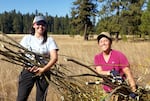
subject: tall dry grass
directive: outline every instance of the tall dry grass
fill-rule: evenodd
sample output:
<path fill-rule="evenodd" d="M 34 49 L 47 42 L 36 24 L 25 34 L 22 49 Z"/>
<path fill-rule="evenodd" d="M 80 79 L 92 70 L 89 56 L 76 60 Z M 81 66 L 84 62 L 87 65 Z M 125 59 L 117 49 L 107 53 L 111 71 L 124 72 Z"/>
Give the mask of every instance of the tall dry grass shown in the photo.
<path fill-rule="evenodd" d="M 88 65 L 93 65 L 93 61 L 94 55 L 100 52 L 98 45 L 96 40 L 85 41 L 84 42 L 82 37 L 58 36 L 52 36 L 56 41 L 59 47 L 59 58 L 58 63 L 66 65 L 71 70 L 71 74 L 80 74 L 90 72 L 90 71 L 85 68 L 73 63 L 64 61 L 64 56 L 68 56 L 72 58 L 76 59 Z M 113 49 L 119 50 L 123 52 L 127 57 L 128 58 L 131 65 L 131 69 L 136 80 L 138 84 L 143 85 L 150 84 L 149 78 L 150 76 L 150 47 L 149 42 L 135 42 L 137 43 L 131 42 L 124 42 L 120 41 L 118 42 L 113 42 Z M 0 61 L 1 66 L 0 67 L 0 101 L 15 101 L 17 93 L 18 80 L 18 76 L 22 68 L 19 66 L 2 61 Z M 47 97 L 48 101 L 60 101 L 60 95 L 58 94 L 57 93 L 55 89 L 50 86 L 49 85 L 48 93 Z M 29 97 L 29 101 L 35 101 L 35 87 L 34 87 Z M 12 38 L 13 38 L 19 42 L 23 36 L 19 35 L 17 36 L 13 36 L 12 34 Z M 93 79 L 94 78 L 85 78 L 89 81 Z"/>

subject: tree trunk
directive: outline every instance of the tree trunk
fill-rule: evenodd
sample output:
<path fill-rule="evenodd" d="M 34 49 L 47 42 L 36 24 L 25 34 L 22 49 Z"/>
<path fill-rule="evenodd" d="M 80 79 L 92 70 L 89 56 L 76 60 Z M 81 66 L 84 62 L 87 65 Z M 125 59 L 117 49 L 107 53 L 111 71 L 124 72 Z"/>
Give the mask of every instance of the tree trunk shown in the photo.
<path fill-rule="evenodd" d="M 84 33 L 84 40 L 88 40 L 87 28 L 87 24 L 85 24 Z"/>

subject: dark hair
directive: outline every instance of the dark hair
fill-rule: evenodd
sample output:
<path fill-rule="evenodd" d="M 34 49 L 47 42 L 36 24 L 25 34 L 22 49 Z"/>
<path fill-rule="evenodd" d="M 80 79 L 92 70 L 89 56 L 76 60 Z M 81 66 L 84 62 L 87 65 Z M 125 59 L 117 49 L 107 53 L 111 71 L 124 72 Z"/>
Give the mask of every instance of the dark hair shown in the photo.
<path fill-rule="evenodd" d="M 97 38 L 98 44 L 100 40 L 102 37 L 105 37 L 110 40 L 111 44 L 112 43 L 112 39 L 108 37 L 105 35 L 99 35 Z"/>
<path fill-rule="evenodd" d="M 42 44 L 44 44 L 47 40 L 48 37 L 47 32 L 47 28 L 43 34 L 43 36 L 44 40 L 43 38 Z M 35 30 L 32 26 L 31 28 L 31 35 L 34 35 L 35 34 Z"/>

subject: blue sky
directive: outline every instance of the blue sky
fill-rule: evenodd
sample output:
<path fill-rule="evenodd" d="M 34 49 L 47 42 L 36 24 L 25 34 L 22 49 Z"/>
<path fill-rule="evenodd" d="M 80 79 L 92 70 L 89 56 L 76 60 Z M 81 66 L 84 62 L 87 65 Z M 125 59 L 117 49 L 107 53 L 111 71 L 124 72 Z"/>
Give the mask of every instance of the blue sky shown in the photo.
<path fill-rule="evenodd" d="M 76 0 L 0 0 L 0 13 L 3 13 L 5 11 L 9 11 L 7 12 L 14 10 L 15 8 L 17 13 L 19 10 L 22 14 L 31 13 L 35 13 L 36 10 L 38 10 L 38 12 L 45 14 L 47 11 L 48 13 L 48 14 L 52 16 L 56 16 L 57 15 L 58 17 L 63 16 L 65 16 L 67 13 L 70 17 L 71 7 L 73 7 L 72 2 Z"/>

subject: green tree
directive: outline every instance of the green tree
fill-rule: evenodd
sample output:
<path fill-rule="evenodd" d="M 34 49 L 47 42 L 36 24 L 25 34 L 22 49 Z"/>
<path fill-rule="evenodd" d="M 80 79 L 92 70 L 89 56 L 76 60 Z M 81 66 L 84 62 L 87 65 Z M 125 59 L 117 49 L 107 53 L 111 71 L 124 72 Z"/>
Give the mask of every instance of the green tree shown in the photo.
<path fill-rule="evenodd" d="M 71 16 L 72 14 L 72 19 L 71 23 L 73 26 L 74 32 L 77 32 L 74 34 L 79 34 L 84 35 L 84 40 L 88 40 L 88 32 L 93 26 L 92 18 L 96 16 L 97 10 L 96 0 L 76 0 L 77 1 L 73 2 L 74 7 L 72 9 Z M 93 2 L 95 1 L 95 3 Z"/>
<path fill-rule="evenodd" d="M 147 8 L 143 13 L 141 19 L 142 24 L 139 26 L 141 33 L 142 37 L 146 38 L 145 37 L 145 35 L 148 34 L 150 38 L 150 29 L 149 31 L 150 27 L 150 2 L 149 0 L 147 4 Z"/>
<path fill-rule="evenodd" d="M 15 10 L 13 10 L 9 12 L 5 12 L 1 14 L 0 15 L 0 31 L 6 33 L 30 33 L 31 31 L 32 23 L 33 19 L 35 16 L 36 15 L 43 15 L 42 13 L 39 13 L 36 9 L 35 13 L 29 14 L 30 13 L 25 14 L 21 14 L 19 11 L 17 14 Z M 64 17 L 56 17 L 58 16 L 54 17 L 47 14 L 49 13 L 46 13 L 46 15 L 44 15 L 46 17 L 48 28 L 48 32 L 50 32 L 56 34 L 69 34 L 71 32 L 71 28 L 70 19 L 68 15 L 67 15 Z"/>
<path fill-rule="evenodd" d="M 71 25 L 68 23 L 70 23 L 70 19 L 68 15 L 67 14 L 64 18 L 63 16 L 63 22 L 62 20 L 63 26 L 63 30 L 64 34 L 70 34 Z"/>
<path fill-rule="evenodd" d="M 123 10 L 126 11 L 122 13 L 122 18 L 125 18 L 121 20 L 124 21 L 125 21 L 126 18 L 128 21 L 128 26 L 127 30 L 128 28 L 127 34 L 131 34 L 135 35 L 139 34 L 139 28 L 138 28 L 141 23 L 142 8 L 144 3 L 144 0 L 132 0 L 132 3 L 131 1 L 129 8 L 128 6 L 128 10 Z"/>
<path fill-rule="evenodd" d="M 10 13 L 6 12 L 4 12 L 4 13 L 1 17 L 1 31 L 5 33 L 12 33 L 13 30 L 12 25 L 12 21 L 13 21 Z"/>
<path fill-rule="evenodd" d="M 21 13 L 19 11 L 18 15 L 17 13 L 15 17 L 14 15 L 13 21 L 12 25 L 13 23 L 13 31 L 16 33 L 22 33 L 23 31 L 23 18 Z"/>
<path fill-rule="evenodd" d="M 54 32 L 54 17 L 50 16 L 47 15 L 47 20 L 48 28 L 48 32 L 52 32 L 50 33 Z"/>
<path fill-rule="evenodd" d="M 31 29 L 32 23 L 33 15 L 31 16 L 28 12 L 27 14 L 23 15 L 23 33 L 29 33 Z"/>
<path fill-rule="evenodd" d="M 100 20 L 100 23 L 98 23 L 97 27 L 99 31 L 109 31 L 110 33 L 114 33 L 117 40 L 118 40 L 119 33 L 121 30 L 122 20 L 121 22 L 122 16 L 121 18 L 122 10 L 123 10 L 127 9 L 128 3 L 129 0 L 124 1 L 126 0 L 99 0 L 101 7 L 100 11 L 99 12 L 100 19 L 102 19 L 102 23 Z M 100 28 L 102 30 L 99 30 L 99 26 Z"/>
<path fill-rule="evenodd" d="M 99 24 L 97 27 L 101 27 L 99 26 L 100 25 L 105 25 L 103 29 L 105 30 L 106 28 L 110 33 L 114 32 L 118 32 L 122 34 L 138 34 L 139 32 L 138 26 L 141 24 L 141 20 L 140 20 L 142 12 L 142 8 L 145 0 L 100 0 L 100 3 L 102 7 L 99 13 L 101 18 L 100 17 L 100 22 L 104 24 L 97 23 Z M 101 21 L 102 18 L 102 22 Z M 102 27 L 101 28 L 102 30 Z"/>
<path fill-rule="evenodd" d="M 60 21 L 57 15 L 54 17 L 54 33 L 56 34 L 62 34 L 60 33 L 59 33 L 60 23 Z"/>

